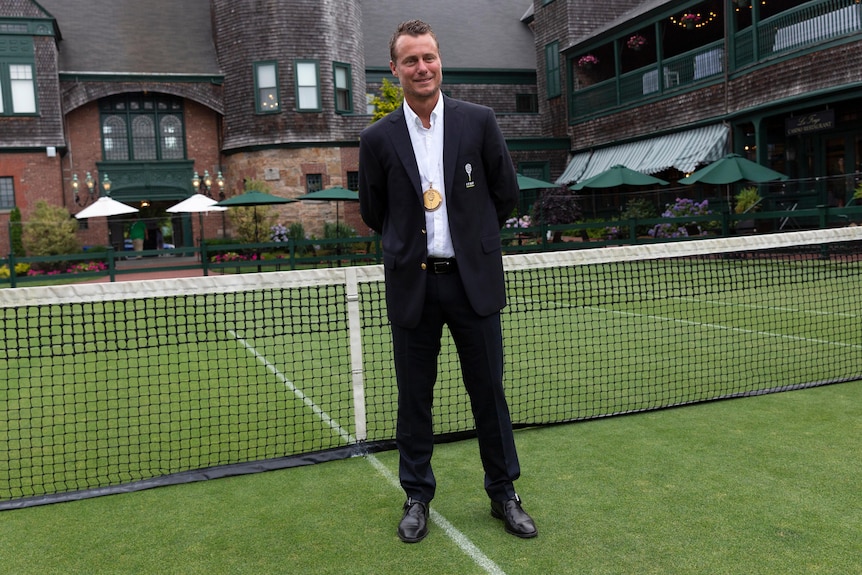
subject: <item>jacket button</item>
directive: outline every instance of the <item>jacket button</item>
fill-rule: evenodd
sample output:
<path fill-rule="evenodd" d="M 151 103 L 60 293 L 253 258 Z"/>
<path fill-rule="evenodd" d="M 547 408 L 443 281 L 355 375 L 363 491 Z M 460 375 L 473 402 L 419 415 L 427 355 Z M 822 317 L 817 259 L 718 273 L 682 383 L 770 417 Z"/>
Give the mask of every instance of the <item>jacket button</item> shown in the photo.
<path fill-rule="evenodd" d="M 426 270 L 427 269 L 427 265 L 424 261 L 420 266 L 422 270 Z"/>
<path fill-rule="evenodd" d="M 422 229 L 421 232 L 424 236 L 425 235 L 427 234 L 427 230 L 426 229 Z"/>

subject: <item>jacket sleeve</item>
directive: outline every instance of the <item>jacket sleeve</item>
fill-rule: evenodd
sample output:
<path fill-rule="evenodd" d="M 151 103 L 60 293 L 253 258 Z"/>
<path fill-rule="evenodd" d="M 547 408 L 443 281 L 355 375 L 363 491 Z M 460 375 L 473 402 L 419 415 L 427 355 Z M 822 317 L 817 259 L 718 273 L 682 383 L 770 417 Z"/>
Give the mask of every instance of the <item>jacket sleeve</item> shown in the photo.
<path fill-rule="evenodd" d="M 359 193 L 360 213 L 363 220 L 370 228 L 379 234 L 382 233 L 383 225 L 386 215 L 387 197 L 386 176 L 382 168 L 380 160 L 375 153 L 375 136 L 366 129 L 360 136 L 359 171 Z"/>
<path fill-rule="evenodd" d="M 489 109 L 487 119 L 485 123 L 485 141 L 483 153 L 485 164 L 488 168 L 489 179 L 489 189 L 497 214 L 498 222 L 501 228 L 518 203 L 519 191 L 515 169 L 504 138 L 492 110 Z"/>

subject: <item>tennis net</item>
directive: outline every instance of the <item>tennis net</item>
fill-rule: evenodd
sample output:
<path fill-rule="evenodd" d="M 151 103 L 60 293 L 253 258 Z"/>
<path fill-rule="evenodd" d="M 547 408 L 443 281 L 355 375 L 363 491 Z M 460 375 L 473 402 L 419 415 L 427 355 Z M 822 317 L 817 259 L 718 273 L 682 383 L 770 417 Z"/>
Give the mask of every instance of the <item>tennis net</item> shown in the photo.
<path fill-rule="evenodd" d="M 372 266 L 148 281 L 19 288 L 0 291 L 0 411 L 0 510 L 322 461 L 394 447 L 396 393 L 381 266 Z M 502 314 L 506 353 L 505 379 L 514 424 L 520 427 L 573 421 L 719 399 L 862 379 L 862 333 L 858 300 L 862 290 L 862 227 L 505 256 L 509 304 Z M 469 436 L 474 426 L 451 338 L 445 334 L 435 398 L 435 431 L 442 439 Z"/>

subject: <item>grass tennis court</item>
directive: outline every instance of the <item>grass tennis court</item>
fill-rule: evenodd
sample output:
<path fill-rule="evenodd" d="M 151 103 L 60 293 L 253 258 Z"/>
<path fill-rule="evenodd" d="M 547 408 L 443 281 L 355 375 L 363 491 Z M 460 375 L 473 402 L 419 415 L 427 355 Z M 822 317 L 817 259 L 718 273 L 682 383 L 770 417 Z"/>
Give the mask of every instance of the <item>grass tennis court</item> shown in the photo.
<path fill-rule="evenodd" d="M 4 352 L 0 362 L 4 413 L 0 436 L 7 452 L 0 462 L 0 494 L 3 500 L 114 486 L 192 471 L 277 459 L 338 449 L 360 437 L 373 444 L 394 438 L 394 377 L 380 281 L 359 282 L 355 299 L 348 296 L 349 286 L 322 282 L 318 273 L 300 285 L 296 272 L 241 278 L 201 278 L 126 288 L 108 299 L 1 308 Z M 605 262 L 598 266 L 557 264 L 508 271 L 510 305 L 504 313 L 507 385 L 514 421 L 519 427 L 562 422 L 786 388 L 857 379 L 862 375 L 862 332 L 855 294 L 862 293 L 862 272 L 855 252 L 823 258 L 823 248 L 816 246 L 805 251 L 781 252 L 773 256 L 669 258 Z M 444 348 L 435 409 L 436 431 L 443 436 L 472 430 L 468 400 L 460 383 L 453 345 Z M 364 418 L 356 412 L 349 302 L 356 301 L 360 315 Z"/>
<path fill-rule="evenodd" d="M 515 432 L 525 474 L 517 485 L 540 530 L 538 539 L 524 541 L 508 536 L 487 511 L 475 440 L 440 445 L 434 455 L 440 490 L 432 506 L 501 572 L 510 575 L 585 574 L 676 574 L 843 575 L 862 572 L 862 481 L 858 471 L 862 430 L 862 384 L 855 382 Z M 427 540 L 408 547 L 395 536 L 402 496 L 364 457 L 321 464 L 0 513 L 0 573 L 39 573 L 44 575 L 170 573 L 213 575 L 265 573 L 364 574 L 394 575 L 421 569 L 422 573 L 476 575 L 492 572 L 469 556 L 434 522 Z M 397 469 L 395 452 L 374 455 L 391 474 Z"/>

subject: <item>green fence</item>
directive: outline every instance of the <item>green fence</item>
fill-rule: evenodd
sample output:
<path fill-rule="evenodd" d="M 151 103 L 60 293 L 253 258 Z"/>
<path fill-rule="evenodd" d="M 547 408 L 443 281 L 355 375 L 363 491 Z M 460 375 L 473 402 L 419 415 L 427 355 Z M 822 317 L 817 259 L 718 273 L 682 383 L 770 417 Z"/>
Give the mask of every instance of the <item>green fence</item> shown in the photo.
<path fill-rule="evenodd" d="M 14 287 L 106 278 L 112 281 L 125 274 L 177 270 L 202 270 L 202 275 L 280 271 L 326 267 L 379 264 L 382 260 L 380 237 L 374 236 L 252 244 L 218 241 L 204 242 L 201 246 L 136 252 L 107 250 L 66 255 L 18 257 L 11 254 L 0 260 L 0 287 Z M 540 252 L 685 240 L 697 237 L 717 237 L 836 227 L 862 224 L 862 205 L 841 208 L 821 206 L 812 208 L 735 214 L 725 210 L 705 215 L 670 218 L 611 219 L 588 221 L 562 225 L 548 225 L 525 228 L 503 228 L 503 253 Z"/>

